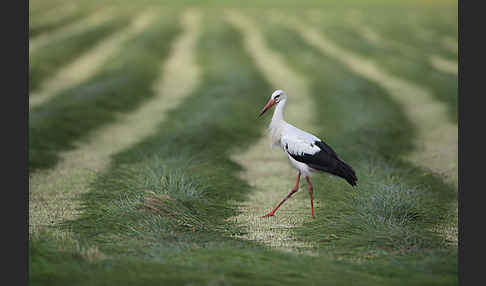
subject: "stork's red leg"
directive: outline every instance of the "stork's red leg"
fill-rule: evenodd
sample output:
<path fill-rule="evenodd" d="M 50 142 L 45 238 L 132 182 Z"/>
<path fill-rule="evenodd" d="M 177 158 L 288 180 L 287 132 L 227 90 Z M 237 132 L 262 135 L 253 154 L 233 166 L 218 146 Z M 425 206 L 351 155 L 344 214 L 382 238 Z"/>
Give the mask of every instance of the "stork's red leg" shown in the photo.
<path fill-rule="evenodd" d="M 284 199 L 270 212 L 262 217 L 263 218 L 265 217 L 274 216 L 274 214 L 279 207 L 296 192 L 298 191 L 300 178 L 301 174 L 302 173 L 298 172 L 295 186 L 294 187 Z"/>
<path fill-rule="evenodd" d="M 314 214 L 313 199 L 313 187 L 308 176 L 306 176 L 306 180 L 308 185 L 308 191 L 310 196 L 312 212 L 312 217 L 315 218 Z"/>

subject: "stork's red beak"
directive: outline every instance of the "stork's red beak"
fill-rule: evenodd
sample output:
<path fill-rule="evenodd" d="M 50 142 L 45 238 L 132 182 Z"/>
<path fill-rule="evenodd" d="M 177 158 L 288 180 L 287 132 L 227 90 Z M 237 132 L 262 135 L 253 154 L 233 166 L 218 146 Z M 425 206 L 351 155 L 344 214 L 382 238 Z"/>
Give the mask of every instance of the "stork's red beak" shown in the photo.
<path fill-rule="evenodd" d="M 275 105 L 276 102 L 272 99 L 271 98 L 261 111 L 258 117 L 259 118 L 270 108 L 274 105 Z"/>

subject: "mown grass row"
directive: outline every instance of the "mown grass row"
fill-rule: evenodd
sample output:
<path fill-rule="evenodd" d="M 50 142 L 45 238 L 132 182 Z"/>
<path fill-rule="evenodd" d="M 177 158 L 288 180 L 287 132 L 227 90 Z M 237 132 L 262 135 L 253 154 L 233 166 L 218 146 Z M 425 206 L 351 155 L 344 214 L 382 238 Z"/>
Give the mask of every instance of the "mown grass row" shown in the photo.
<path fill-rule="evenodd" d="M 385 38 L 398 41 L 398 42 L 418 49 L 424 54 L 435 54 L 448 59 L 457 61 L 457 54 L 452 52 L 444 47 L 441 40 L 445 37 L 450 37 L 457 40 L 458 32 L 458 28 L 457 7 L 444 7 L 441 11 L 440 15 L 437 14 L 437 8 L 417 8 L 413 11 L 414 17 L 405 21 L 393 21 L 393 19 L 398 19 L 403 15 L 403 11 L 399 11 L 391 9 L 380 19 L 373 17 L 363 17 L 364 23 L 368 25 L 374 30 Z M 423 30 L 418 33 L 417 29 Z"/>
<path fill-rule="evenodd" d="M 305 225 L 296 232 L 302 239 L 318 242 L 321 249 L 336 256 L 367 261 L 365 267 L 384 269 L 394 259 L 401 261 L 405 270 L 400 274 L 405 278 L 418 267 L 431 268 L 444 267 L 445 271 L 433 275 L 447 275 L 453 282 L 457 271 L 457 248 L 447 246 L 441 234 L 432 231 L 438 225 L 455 221 L 449 207 L 458 199 L 453 188 L 425 171 L 401 161 L 399 156 L 412 151 L 413 128 L 407 120 L 400 106 L 393 102 L 384 90 L 350 72 L 338 62 L 325 56 L 305 42 L 298 34 L 269 21 L 260 21 L 270 46 L 286 56 L 293 67 L 305 74 L 312 83 L 313 95 L 317 115 L 316 124 L 321 126 L 321 137 L 337 150 L 343 159 L 350 162 L 357 170 L 359 181 L 357 190 L 352 190 L 346 183 L 335 178 L 315 176 L 315 196 L 320 202 L 316 221 Z M 421 256 L 425 259 L 422 264 L 415 261 Z"/>
<path fill-rule="evenodd" d="M 95 45 L 111 34 L 125 27 L 128 23 L 128 19 L 117 17 L 116 19 L 93 27 L 75 34 L 70 34 L 50 42 L 38 51 L 30 55 L 29 68 L 29 89 L 31 93 L 39 89 L 43 81 L 51 77 L 64 66 L 71 62 Z"/>
<path fill-rule="evenodd" d="M 447 104 L 451 122 L 457 122 L 457 91 L 458 83 L 456 75 L 437 71 L 430 63 L 429 57 L 433 55 L 447 55 L 456 59 L 457 55 L 452 55 L 443 48 L 440 38 L 435 38 L 430 41 L 425 41 L 417 36 L 416 28 L 404 24 L 400 21 L 391 20 L 399 17 L 400 12 L 395 9 L 386 9 L 386 13 L 396 16 L 379 17 L 382 22 L 369 16 L 364 17 L 364 24 L 370 23 L 370 27 L 385 40 L 391 40 L 404 45 L 407 52 L 397 47 L 383 47 L 378 44 L 367 42 L 357 29 L 340 21 L 333 21 L 329 19 L 320 19 L 312 18 L 311 23 L 320 29 L 332 40 L 359 55 L 371 58 L 390 73 L 428 89 L 435 98 Z M 426 18 L 426 13 L 413 10 L 409 11 L 404 8 L 407 13 L 416 13 L 418 18 Z M 337 19 L 337 15 L 331 18 Z"/>
<path fill-rule="evenodd" d="M 75 142 L 85 139 L 89 133 L 103 125 L 114 121 L 120 113 L 132 111 L 144 101 L 154 95 L 152 87 L 160 72 L 160 62 L 166 59 L 169 49 L 168 44 L 179 31 L 178 25 L 172 25 L 179 12 L 175 11 L 163 13 L 164 16 L 159 18 L 144 32 L 128 42 L 119 53 L 109 59 L 102 70 L 85 82 L 61 92 L 46 104 L 36 107 L 29 112 L 29 171 L 51 167 L 59 160 L 59 153 L 74 148 Z"/>
<path fill-rule="evenodd" d="M 60 5 L 61 7 L 63 2 L 66 3 L 70 4 L 69 1 L 48 0 L 46 1 L 38 0 L 34 0 L 29 2 L 29 21 L 35 23 L 43 22 L 51 20 L 52 19 L 47 19 L 47 16 L 52 15 L 51 13 L 55 8 L 59 8 Z"/>
<path fill-rule="evenodd" d="M 45 23 L 37 23 L 29 16 L 29 38 L 32 39 L 44 33 L 48 33 L 56 30 L 56 29 L 75 22 L 81 19 L 86 16 L 86 13 L 82 10 L 76 13 L 70 14 L 54 20 L 43 22 Z"/>
<path fill-rule="evenodd" d="M 29 38 L 31 39 L 42 34 L 47 34 L 65 26 L 75 22 L 85 17 L 94 11 L 98 10 L 104 6 L 97 1 L 93 1 L 89 0 L 85 1 L 69 0 L 64 1 L 52 0 L 35 0 L 33 1 L 29 1 Z"/>
<path fill-rule="evenodd" d="M 98 247 L 107 258 L 101 261 L 89 262 L 79 253 L 59 252 L 47 241 L 30 241 L 30 277 L 32 284 L 63 285 L 67 282 L 94 285 L 117 283 L 138 285 L 146 283 L 260 285 L 320 284 L 329 282 L 335 285 L 437 285 L 452 284 L 449 259 L 444 271 L 434 263 L 412 264 L 424 256 L 406 256 L 411 262 L 405 267 L 395 255 L 395 262 L 369 263 L 363 266 L 345 261 L 331 260 L 323 251 L 332 251 L 340 255 L 351 245 L 349 256 L 359 256 L 363 243 L 371 245 L 372 250 L 388 244 L 387 240 L 370 241 L 374 234 L 361 231 L 364 239 L 352 230 L 356 222 L 349 224 L 344 214 L 353 219 L 361 195 L 363 202 L 370 202 L 370 191 L 375 190 L 371 179 L 376 179 L 383 196 L 390 195 L 383 187 L 389 185 L 397 191 L 381 201 L 393 199 L 398 192 L 404 199 L 391 206 L 401 206 L 404 214 L 416 211 L 420 214 L 419 223 L 429 214 L 423 205 L 406 204 L 408 198 L 417 203 L 418 194 L 403 192 L 410 189 L 416 170 L 393 160 L 394 153 L 406 150 L 410 143 L 406 138 L 412 135 L 408 128 L 394 129 L 397 122 L 407 127 L 399 108 L 393 105 L 378 88 L 347 73 L 339 64 L 319 56 L 294 36 L 288 42 L 290 32 L 271 28 L 277 35 L 268 38 L 269 44 L 286 46 L 295 56 L 285 53 L 285 47 L 273 47 L 285 55 L 296 68 L 312 78 L 316 104 L 323 126 L 322 136 L 362 174 L 368 170 L 373 177 L 360 176 L 363 185 L 355 197 L 342 183 L 332 179 L 317 179 L 315 183 L 317 197 L 322 203 L 333 202 L 319 207 L 315 224 L 305 226 L 298 233 L 301 239 L 320 239 L 321 256 L 311 257 L 269 250 L 252 243 L 231 239 L 231 234 L 242 230 L 225 222 L 225 218 L 235 214 L 235 208 L 226 201 L 242 201 L 251 188 L 237 177 L 240 167 L 230 160 L 230 152 L 247 147 L 258 138 L 264 122 L 255 120 L 256 114 L 273 89 L 265 81 L 243 48 L 241 36 L 215 15 L 206 15 L 204 34 L 200 40 L 197 53 L 203 76 L 200 88 L 178 108 L 169 113 L 157 134 L 128 150 L 115 156 L 112 167 L 92 184 L 90 193 L 83 197 L 84 215 L 78 220 L 64 225 L 75 232 L 82 245 Z M 330 227 L 346 244 L 328 243 Z M 337 92 L 342 102 L 328 94 L 321 98 L 325 90 Z M 370 106 L 359 97 L 364 93 L 377 107 Z M 330 65 L 321 70 L 315 65 L 324 61 Z M 401 228 L 414 231 L 408 220 Z M 394 180 L 406 176 L 403 187 Z M 403 239 L 393 245 L 410 246 Z M 396 225 L 395 216 L 391 215 L 391 223 Z M 324 80 L 318 75 L 326 75 L 330 80 Z M 367 209 L 358 209 L 359 213 L 367 213 Z M 390 231 L 378 228 L 378 232 Z"/>

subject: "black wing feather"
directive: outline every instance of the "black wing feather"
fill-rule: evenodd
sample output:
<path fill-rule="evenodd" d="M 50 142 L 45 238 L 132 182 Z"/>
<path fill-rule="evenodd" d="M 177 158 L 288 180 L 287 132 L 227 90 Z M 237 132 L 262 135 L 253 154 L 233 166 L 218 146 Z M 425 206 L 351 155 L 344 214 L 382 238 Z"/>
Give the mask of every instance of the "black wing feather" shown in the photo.
<path fill-rule="evenodd" d="M 293 158 L 298 161 L 306 164 L 310 167 L 314 169 L 326 172 L 335 175 L 344 179 L 352 186 L 356 186 L 357 178 L 355 172 L 352 167 L 340 159 L 334 150 L 328 145 L 322 141 L 315 141 L 313 144 L 319 147 L 321 150 L 314 154 L 310 154 L 304 153 L 300 155 L 296 155 L 289 152 L 289 155 Z"/>

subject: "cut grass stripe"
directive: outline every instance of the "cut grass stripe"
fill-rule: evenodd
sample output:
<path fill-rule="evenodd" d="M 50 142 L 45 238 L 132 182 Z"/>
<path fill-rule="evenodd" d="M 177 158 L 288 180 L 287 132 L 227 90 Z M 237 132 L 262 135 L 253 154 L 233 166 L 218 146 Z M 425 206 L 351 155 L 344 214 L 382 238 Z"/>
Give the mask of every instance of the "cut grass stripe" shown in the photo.
<path fill-rule="evenodd" d="M 402 54 L 413 60 L 416 56 L 421 53 L 417 48 L 391 40 L 383 38 L 383 37 L 366 24 L 359 20 L 360 18 L 353 15 L 355 17 L 350 17 L 349 21 L 355 30 L 356 29 L 361 36 L 372 45 L 373 45 L 379 48 L 386 48 L 399 51 Z M 457 62 L 448 59 L 436 54 L 428 54 L 428 60 L 435 69 L 440 72 L 450 73 L 456 75 L 457 75 Z"/>
<path fill-rule="evenodd" d="M 91 15 L 80 18 L 79 21 L 62 26 L 60 28 L 48 33 L 44 33 L 38 36 L 29 35 L 29 55 L 34 55 L 40 49 L 47 46 L 53 42 L 60 41 L 69 37 L 77 34 L 81 34 L 91 29 L 104 23 L 109 22 L 114 15 L 111 10 L 103 10 L 95 12 Z"/>
<path fill-rule="evenodd" d="M 178 32 L 178 27 L 170 25 L 177 13 L 169 14 L 149 26 L 150 20 L 156 16 L 157 10 L 152 9 L 136 19 L 128 34 L 124 32 L 96 49 L 97 53 L 93 53 L 72 65 L 70 72 L 78 76 L 90 78 L 82 83 L 61 91 L 47 103 L 31 109 L 29 113 L 29 167 L 31 171 L 54 166 L 59 159 L 59 152 L 75 149 L 75 144 L 91 132 L 105 124 L 119 119 L 120 113 L 131 111 L 137 108 L 139 104 L 153 96 L 151 88 L 159 72 L 159 67 L 158 63 L 166 58 L 168 50 L 168 44 Z M 92 71 L 101 65 L 108 56 L 102 70 L 91 76 Z M 126 40 L 122 50 L 118 45 L 124 42 L 120 40 Z M 76 77 L 75 84 L 81 81 Z"/>
<path fill-rule="evenodd" d="M 199 75 L 198 69 L 193 58 L 193 51 L 199 32 L 199 15 L 197 11 L 189 11 L 184 14 L 182 18 L 183 33 L 177 38 L 171 48 L 169 59 L 161 68 L 161 78 L 154 83 L 153 91 L 156 95 L 134 111 L 115 123 L 106 126 L 97 131 L 88 142 L 78 145 L 76 149 L 62 154 L 62 161 L 53 169 L 43 172 L 34 173 L 29 179 L 29 232 L 35 239 L 45 234 L 46 226 L 58 224 L 63 221 L 74 219 L 78 214 L 79 207 L 77 197 L 88 190 L 88 185 L 94 178 L 95 174 L 104 171 L 110 164 L 111 156 L 126 149 L 147 137 L 152 135 L 168 110 L 177 106 L 197 86 Z M 59 244 L 68 243 L 71 234 L 60 231 L 53 231 L 50 235 L 55 237 Z M 184 63 L 184 69 L 180 68 L 180 63 Z M 184 78 L 184 83 L 180 81 Z"/>
<path fill-rule="evenodd" d="M 359 75 L 364 77 L 384 88 L 392 98 L 403 106 L 408 118 L 418 132 L 415 141 L 415 150 L 404 158 L 411 161 L 418 166 L 424 167 L 442 176 L 457 187 L 457 125 L 451 123 L 448 119 L 446 106 L 434 99 L 428 90 L 411 82 L 390 74 L 383 70 L 372 59 L 365 59 L 332 42 L 314 28 L 296 21 L 288 20 L 285 24 L 298 32 L 311 44 L 324 53 L 338 60 L 344 64 L 351 70 Z"/>
<path fill-rule="evenodd" d="M 75 5 L 68 5 L 60 9 L 54 9 L 47 13 L 42 15 L 34 16 L 29 9 L 29 39 L 32 40 L 43 35 L 50 33 L 54 33 L 57 29 L 61 29 L 67 25 L 70 25 L 85 16 L 85 11 L 76 9 Z M 29 47 L 30 50 L 30 44 Z"/>
<path fill-rule="evenodd" d="M 78 8 L 78 5 L 72 1 L 60 1 L 57 3 L 54 1 L 41 1 L 30 1 L 29 6 L 29 19 L 31 24 L 41 24 L 53 22 L 70 14 Z"/>
<path fill-rule="evenodd" d="M 384 37 L 388 43 L 396 43 L 400 45 L 419 50 L 419 54 L 412 58 L 416 60 L 422 54 L 438 54 L 446 58 L 455 59 L 458 54 L 453 51 L 443 46 L 443 35 L 447 35 L 454 31 L 447 27 L 444 23 L 440 23 L 440 15 L 436 13 L 430 15 L 425 11 L 413 11 L 413 9 L 390 9 L 380 17 L 369 16 L 375 14 L 370 11 L 353 10 L 346 15 L 347 22 L 326 20 L 326 25 L 338 27 L 337 34 L 340 29 L 346 30 L 346 22 L 350 23 L 361 33 L 355 33 L 361 37 L 365 37 L 370 36 L 365 32 L 369 28 L 378 32 L 383 39 Z M 322 22 L 321 12 L 314 11 L 310 11 L 308 15 L 315 15 Z M 405 21 L 394 21 L 398 17 L 402 17 L 403 13 L 414 17 L 407 17 L 403 19 Z M 434 31 L 430 26 L 440 27 L 444 31 Z"/>
<path fill-rule="evenodd" d="M 428 58 L 432 66 L 436 69 L 441 72 L 449 73 L 457 76 L 458 74 L 458 66 L 457 62 L 450 60 L 447 59 L 437 55 L 432 55 Z"/>
<path fill-rule="evenodd" d="M 382 35 L 378 33 L 370 26 L 365 23 L 362 19 L 362 14 L 356 11 L 352 11 L 356 13 L 350 13 L 347 18 L 347 20 L 353 29 L 355 29 L 360 36 L 372 45 L 373 45 L 379 49 L 386 49 L 395 50 L 399 52 L 403 55 L 410 59 L 414 59 L 418 52 L 416 47 L 412 46 L 407 43 L 400 42 L 392 39 L 385 39 Z"/>
<path fill-rule="evenodd" d="M 123 29 L 127 22 L 119 21 L 114 21 L 103 24 L 84 31 L 79 34 L 70 35 L 65 38 L 49 43 L 45 48 L 30 56 L 29 61 L 29 99 L 31 102 L 30 106 L 34 106 L 44 102 L 50 96 L 46 96 L 52 88 L 54 82 L 63 85 L 65 79 L 68 83 L 71 79 L 64 75 L 67 69 L 72 68 L 71 65 L 78 60 L 98 43 L 103 41 L 105 37 L 108 37 L 119 29 Z"/>
<path fill-rule="evenodd" d="M 239 205 L 240 215 L 228 219 L 245 228 L 245 234 L 238 237 L 255 241 L 284 250 L 296 250 L 306 248 L 310 245 L 298 241 L 293 237 L 291 229 L 302 224 L 311 218 L 309 210 L 310 203 L 306 200 L 297 199 L 297 194 L 288 201 L 281 208 L 276 216 L 268 218 L 260 218 L 270 211 L 289 192 L 293 185 L 297 171 L 291 167 L 286 156 L 279 150 L 269 150 L 269 141 L 266 132 L 261 139 L 248 149 L 235 154 L 232 158 L 246 169 L 241 176 L 255 189 L 244 203 Z M 227 20 L 243 33 L 245 46 L 255 63 L 275 89 L 284 89 L 289 96 L 289 106 L 286 111 L 286 119 L 298 126 L 304 126 L 308 129 L 312 129 L 311 123 L 312 111 L 307 80 L 288 67 L 280 55 L 268 49 L 258 27 L 243 15 L 234 11 L 227 11 Z M 262 94 L 260 105 L 264 105 L 271 94 Z M 302 184 L 300 190 L 306 195 L 306 187 Z M 316 200 L 316 205 L 320 204 Z"/>
<path fill-rule="evenodd" d="M 443 37 L 441 42 L 445 49 L 450 50 L 448 51 L 455 53 L 457 56 L 458 52 L 458 43 L 454 38 L 447 36 L 445 37 Z"/>
<path fill-rule="evenodd" d="M 125 42 L 142 32 L 148 27 L 154 18 L 154 13 L 151 11 L 141 13 L 136 17 L 128 28 L 118 31 L 90 49 L 65 67 L 58 70 L 54 67 L 55 74 L 42 83 L 41 81 L 40 91 L 32 93 L 29 98 L 29 110 L 48 101 L 62 91 L 73 86 L 77 85 L 91 77 L 104 65 L 106 61 L 118 53 L 122 48 Z M 46 59 L 40 59 L 39 65 L 47 65 L 48 71 L 41 69 L 37 72 L 38 76 L 45 77 L 53 73 L 50 66 L 43 61 Z M 56 54 L 51 50 L 47 52 L 47 57 L 51 58 L 55 61 L 59 60 Z M 86 41 L 85 35 L 73 36 L 81 41 Z M 69 54 L 69 58 L 76 54 Z M 69 41 L 76 44 L 76 41 Z M 64 62 L 67 59 L 61 58 Z M 31 78 L 31 82 L 35 79 Z M 35 89 L 35 85 L 31 88 Z"/>
<path fill-rule="evenodd" d="M 456 56 L 446 55 L 438 41 L 428 42 L 424 42 L 416 39 L 412 24 L 405 25 L 391 19 L 387 21 L 387 26 L 382 23 L 372 25 L 375 30 L 380 32 L 381 36 L 389 41 L 405 43 L 410 47 L 414 47 L 416 52 L 412 54 L 412 50 L 408 50 L 407 53 L 384 49 L 380 47 L 362 40 L 361 34 L 352 29 L 346 25 L 329 24 L 329 19 L 324 24 L 317 17 L 313 17 L 313 21 L 328 38 L 339 45 L 366 59 L 370 58 L 388 73 L 427 88 L 434 98 L 442 102 L 447 104 L 447 112 L 450 121 L 457 122 L 457 77 L 452 74 L 437 71 L 430 63 L 428 57 L 430 55 L 438 55 L 456 60 Z M 392 15 L 399 12 L 391 11 Z"/>

